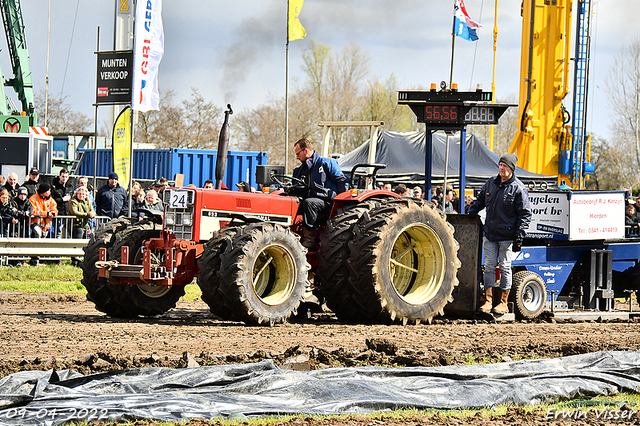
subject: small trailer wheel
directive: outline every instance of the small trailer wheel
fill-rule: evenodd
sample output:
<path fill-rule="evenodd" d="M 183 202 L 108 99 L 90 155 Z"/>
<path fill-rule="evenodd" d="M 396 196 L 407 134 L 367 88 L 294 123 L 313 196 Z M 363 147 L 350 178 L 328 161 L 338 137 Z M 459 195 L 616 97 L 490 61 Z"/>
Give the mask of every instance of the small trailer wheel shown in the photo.
<path fill-rule="evenodd" d="M 521 271 L 513 274 L 512 287 L 509 297 L 510 301 L 514 303 L 514 312 L 517 319 L 533 319 L 539 316 L 544 309 L 547 297 L 547 290 L 544 280 L 537 273 L 529 271 Z"/>

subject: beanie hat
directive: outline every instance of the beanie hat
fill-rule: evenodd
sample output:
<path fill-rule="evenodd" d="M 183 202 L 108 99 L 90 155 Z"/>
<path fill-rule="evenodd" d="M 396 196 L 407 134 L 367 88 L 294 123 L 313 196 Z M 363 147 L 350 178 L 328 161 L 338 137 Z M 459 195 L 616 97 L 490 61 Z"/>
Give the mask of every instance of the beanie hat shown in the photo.
<path fill-rule="evenodd" d="M 117 181 L 118 177 L 117 173 L 113 172 L 111 172 L 110 174 L 109 172 L 108 179 L 116 179 Z"/>
<path fill-rule="evenodd" d="M 47 183 L 42 183 L 38 186 L 37 193 L 41 195 L 45 193 L 51 189 L 51 186 Z"/>
<path fill-rule="evenodd" d="M 517 165 L 518 159 L 517 155 L 512 153 L 507 153 L 509 154 L 505 154 L 500 158 L 499 163 L 503 163 L 509 167 L 513 171 L 515 171 Z"/>
<path fill-rule="evenodd" d="M 17 194 L 19 195 L 21 194 L 28 195 L 28 191 L 26 187 L 19 187 L 17 190 Z"/>

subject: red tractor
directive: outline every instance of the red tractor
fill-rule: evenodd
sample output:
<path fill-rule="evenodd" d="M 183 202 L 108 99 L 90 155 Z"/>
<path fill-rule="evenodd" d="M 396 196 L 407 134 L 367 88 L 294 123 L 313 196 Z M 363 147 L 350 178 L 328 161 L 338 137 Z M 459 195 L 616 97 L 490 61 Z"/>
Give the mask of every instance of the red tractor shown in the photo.
<path fill-rule="evenodd" d="M 397 196 L 389 191 L 358 189 L 375 187 L 376 172 L 385 166 L 367 164 L 355 166 L 351 174 L 351 190 L 336 196 L 326 226 L 321 229 L 318 247 L 310 253 L 300 243 L 302 217 L 298 215 L 299 199 L 285 195 L 291 187 L 305 184 L 292 176 L 272 175 L 268 177 L 281 188 L 269 194 L 221 190 L 228 143 L 228 120 L 232 110 L 229 104 L 220 135 L 216 168 L 217 189 L 168 188 L 163 191 L 164 214 L 149 214 L 140 223 L 126 217 L 114 220 L 92 236 L 85 250 L 83 283 L 87 290 L 87 298 L 95 303 L 97 309 L 115 317 L 155 316 L 170 310 L 185 292 L 185 286 L 195 278 L 212 313 L 224 319 L 271 325 L 282 322 L 297 314 L 301 303 L 311 295 L 328 305 L 341 321 L 352 323 L 420 323 L 442 313 L 457 283 L 458 245 L 453 236 L 453 228 L 431 202 Z"/>
<path fill-rule="evenodd" d="M 453 228 L 431 202 L 397 196 L 389 191 L 354 189 L 336 196 L 326 226 L 321 229 L 316 252 L 307 252 L 300 242 L 301 218 L 297 213 L 299 203 L 295 197 L 284 196 L 282 189 L 269 194 L 193 188 L 168 188 L 163 193 L 164 214 L 136 222 L 126 218 L 116 219 L 94 235 L 85 249 L 83 284 L 97 309 L 115 317 L 155 316 L 170 310 L 185 292 L 184 287 L 196 278 L 211 312 L 224 319 L 271 325 L 285 321 L 296 313 L 306 296 L 313 292 L 345 323 L 413 323 L 428 322 L 443 310 L 457 284 L 458 246 L 453 237 Z M 301 183 L 289 176 L 273 176 L 283 186 Z M 367 178 L 375 180 L 375 172 Z"/>

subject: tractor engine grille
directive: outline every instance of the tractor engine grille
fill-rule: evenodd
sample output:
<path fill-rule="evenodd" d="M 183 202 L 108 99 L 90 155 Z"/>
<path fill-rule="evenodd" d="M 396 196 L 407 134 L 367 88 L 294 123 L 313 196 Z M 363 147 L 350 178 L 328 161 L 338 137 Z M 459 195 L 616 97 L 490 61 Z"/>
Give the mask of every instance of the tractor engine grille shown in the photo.
<path fill-rule="evenodd" d="M 181 190 L 167 190 L 163 191 L 163 201 L 165 205 L 164 222 L 164 228 L 172 231 L 176 239 L 193 240 L 194 204 L 195 191 Z M 186 195 L 186 201 L 181 202 L 180 197 Z"/>

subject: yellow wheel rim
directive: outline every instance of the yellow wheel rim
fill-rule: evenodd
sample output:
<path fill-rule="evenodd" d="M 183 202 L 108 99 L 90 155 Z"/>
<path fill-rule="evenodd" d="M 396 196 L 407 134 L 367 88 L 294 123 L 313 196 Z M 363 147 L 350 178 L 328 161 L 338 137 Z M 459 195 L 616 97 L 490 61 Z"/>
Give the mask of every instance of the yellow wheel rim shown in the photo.
<path fill-rule="evenodd" d="M 166 295 L 171 290 L 172 286 L 162 285 L 157 285 L 142 283 L 137 285 L 138 289 L 146 296 L 150 298 L 160 298 Z M 134 262 L 136 264 L 142 264 L 143 260 L 143 249 L 141 248 L 136 254 Z M 153 266 L 159 266 L 161 263 L 157 256 L 152 253 L 151 260 Z"/>
<path fill-rule="evenodd" d="M 280 304 L 288 300 L 295 286 L 297 278 L 297 272 L 295 263 L 292 254 L 284 247 L 277 244 L 273 244 L 264 248 L 260 253 L 255 262 L 253 267 L 252 280 L 254 292 L 262 302 L 268 305 L 275 306 Z"/>
<path fill-rule="evenodd" d="M 398 296 L 407 303 L 417 305 L 424 304 L 435 296 L 441 287 L 445 272 L 445 251 L 441 240 L 432 228 L 424 224 L 412 224 L 403 229 L 395 240 L 389 260 L 389 268 L 393 286 Z"/>
<path fill-rule="evenodd" d="M 141 292 L 146 296 L 150 298 L 160 298 L 167 294 L 171 290 L 172 286 L 164 285 L 158 285 L 140 284 L 137 286 Z"/>

